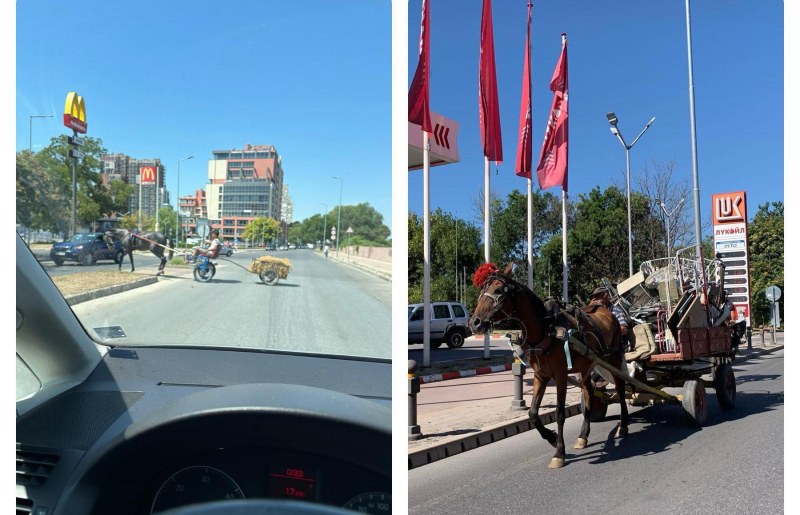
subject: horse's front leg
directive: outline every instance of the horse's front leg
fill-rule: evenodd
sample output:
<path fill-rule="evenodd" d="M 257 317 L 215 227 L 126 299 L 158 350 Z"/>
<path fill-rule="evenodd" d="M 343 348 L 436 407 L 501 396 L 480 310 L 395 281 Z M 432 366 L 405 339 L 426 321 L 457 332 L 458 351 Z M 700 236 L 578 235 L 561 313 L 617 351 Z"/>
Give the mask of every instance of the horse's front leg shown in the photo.
<path fill-rule="evenodd" d="M 529 418 L 533 425 L 538 431 L 543 439 L 547 440 L 550 444 L 556 447 L 557 443 L 557 436 L 555 432 L 545 427 L 538 413 L 549 381 L 549 377 L 540 377 L 538 373 L 534 373 L 533 388 L 533 393 L 532 404 L 528 414 Z"/>
<path fill-rule="evenodd" d="M 164 274 L 164 271 L 167 260 L 165 256 L 162 255 L 161 258 L 159 267 L 156 275 L 158 276 Z"/>
<path fill-rule="evenodd" d="M 628 436 L 628 414 L 626 400 L 626 382 L 615 374 L 614 377 L 615 388 L 620 401 L 620 406 L 621 410 L 620 421 L 616 433 L 616 437 Z M 617 363 L 611 362 L 620 370 L 627 365 L 623 356 L 625 355 L 621 353 Z"/>
<path fill-rule="evenodd" d="M 129 257 L 131 265 L 131 272 L 133 272 L 135 271 L 134 262 L 134 253 L 133 249 L 132 249 L 129 254 Z"/>
<path fill-rule="evenodd" d="M 563 435 L 563 428 L 566 417 L 566 409 L 565 405 L 567 386 L 567 375 L 565 370 L 563 374 L 558 374 L 555 378 L 557 393 L 557 406 L 556 410 L 557 430 L 557 438 L 556 451 L 547 468 L 558 468 L 563 467 L 565 459 L 565 447 Z"/>

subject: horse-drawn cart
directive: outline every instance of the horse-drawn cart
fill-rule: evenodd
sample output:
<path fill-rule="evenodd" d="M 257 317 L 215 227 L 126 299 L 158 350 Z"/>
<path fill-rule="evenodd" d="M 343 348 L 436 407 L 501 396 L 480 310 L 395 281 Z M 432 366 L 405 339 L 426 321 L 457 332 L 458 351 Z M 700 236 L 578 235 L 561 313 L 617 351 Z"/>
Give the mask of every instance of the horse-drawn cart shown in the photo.
<path fill-rule="evenodd" d="M 529 413 L 533 427 L 557 449 L 548 467 L 557 469 L 565 464 L 565 447 L 563 433 L 567 384 L 571 382 L 581 387 L 584 416 L 580 434 L 574 446 L 578 450 L 587 446 L 591 420 L 604 416 L 609 401 L 619 402 L 621 419 L 614 436 L 621 438 L 628 434 L 627 399 L 633 404 L 660 402 L 680 403 L 693 422 L 702 426 L 707 416 L 705 386 L 713 386 L 723 410 L 734 407 L 736 390 L 732 362 L 743 332 L 742 324 L 730 322 L 731 305 L 724 289 L 724 263 L 720 260 L 701 260 L 688 255 L 692 249 L 683 249 L 673 258 L 645 262 L 638 273 L 614 287 L 605 280 L 605 285 L 615 303 L 626 311 L 633 324 L 630 336 L 632 347 L 622 340 L 620 326 L 612 311 L 602 306 L 574 307 L 554 299 L 541 300 L 533 291 L 513 279 L 511 263 L 502 272 L 492 263 L 483 264 L 474 274 L 473 283 L 481 292 L 469 323 L 469 328 L 479 335 L 489 330 L 493 323 L 506 320 L 518 326 L 521 332 L 512 346 L 517 357 L 533 370 L 533 399 Z M 555 382 L 557 397 L 557 432 L 547 429 L 538 413 L 545 390 L 551 379 Z M 596 389 L 603 386 L 593 378 L 593 369 L 605 375 L 614 385 L 614 396 Z M 683 392 L 676 396 L 662 390 L 668 387 L 683 387 Z M 712 380 L 703 379 L 708 373 Z M 570 377 L 577 374 L 580 380 Z"/>
<path fill-rule="evenodd" d="M 704 425 L 708 411 L 705 388 L 714 388 L 721 409 L 731 409 L 735 406 L 736 387 L 732 361 L 744 332 L 744 322 L 732 323 L 730 317 L 732 308 L 724 289 L 724 263 L 720 260 L 706 260 L 701 268 L 698 259 L 684 256 L 693 249 L 683 249 L 673 258 L 645 261 L 638 273 L 615 287 L 605 282 L 614 303 L 624 309 L 633 323 L 630 349 L 626 354 L 627 370 L 619 370 L 597 360 L 599 365 L 613 375 L 621 375 L 627 384 L 625 396 L 634 405 L 665 403 L 680 403 L 689 417 L 696 425 Z M 619 394 L 609 395 L 601 390 L 595 392 L 590 409 L 593 418 L 603 418 L 608 404 Z M 574 351 L 580 353 L 588 351 L 581 341 L 570 342 Z M 676 396 L 662 390 L 668 387 L 682 388 L 682 392 Z"/>
<path fill-rule="evenodd" d="M 263 283 L 267 285 L 276 285 L 279 279 L 287 279 L 288 273 L 292 266 L 289 260 L 270 256 L 263 256 L 252 260 L 248 269 L 249 272 L 257 274 Z"/>

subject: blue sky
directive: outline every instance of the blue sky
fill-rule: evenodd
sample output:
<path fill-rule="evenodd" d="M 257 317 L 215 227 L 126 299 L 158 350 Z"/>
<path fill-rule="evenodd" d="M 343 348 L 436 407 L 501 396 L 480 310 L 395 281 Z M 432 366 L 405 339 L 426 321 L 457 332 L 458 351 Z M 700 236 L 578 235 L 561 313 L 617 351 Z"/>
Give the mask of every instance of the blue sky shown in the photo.
<path fill-rule="evenodd" d="M 340 182 L 331 176 L 343 177 L 342 202 L 349 205 L 367 201 L 383 215 L 385 224 L 391 227 L 391 10 L 390 0 L 349 0 L 332 3 L 324 0 L 216 2 L 212 1 L 63 2 L 56 0 L 28 0 L 16 3 L 16 151 L 29 147 L 30 114 L 55 114 L 54 118 L 32 119 L 32 143 L 34 151 L 48 144 L 51 136 L 71 133 L 60 120 L 67 91 L 77 91 L 87 101 L 88 135 L 102 139 L 109 152 L 121 152 L 137 158 L 160 158 L 167 169 L 167 187 L 175 199 L 177 160 L 193 155 L 194 159 L 180 163 L 180 192 L 188 195 L 203 186 L 212 149 L 242 148 L 246 144 L 274 144 L 283 158 L 285 181 L 294 204 L 294 220 L 300 220 L 338 206 Z"/>
<path fill-rule="evenodd" d="M 571 200 L 599 185 L 624 184 L 625 150 L 609 129 L 606 112 L 615 111 L 623 136 L 629 145 L 654 115 L 657 120 L 630 151 L 632 180 L 645 164 L 674 162 L 676 179 L 693 182 L 685 1 L 678 0 L 657 2 L 568 0 L 564 1 L 533 2 L 532 36 L 533 158 L 537 163 L 552 98 L 549 82 L 561 50 L 561 33 L 566 31 L 569 43 L 569 192 Z M 748 212 L 752 216 L 760 203 L 783 200 L 784 144 L 783 3 L 775 0 L 734 0 L 721 3 L 691 1 L 692 47 L 701 217 L 704 223 L 709 220 L 712 193 L 745 190 L 748 196 Z M 431 0 L 431 109 L 460 123 L 459 147 L 460 163 L 431 168 L 430 208 L 438 207 L 473 221 L 476 214 L 471 202 L 484 187 L 483 157 L 478 120 L 478 60 L 482 0 Z M 491 164 L 491 189 L 503 197 L 515 188 L 525 192 L 526 182 L 513 173 L 516 158 L 527 0 L 493 1 L 494 37 L 504 159 L 498 168 Z M 409 1 L 408 72 L 409 85 L 416 67 L 421 0 Z M 422 213 L 422 171 L 409 172 L 409 210 Z M 692 198 L 687 198 L 689 216 L 694 210 Z M 560 196 L 560 188 L 550 188 L 551 192 Z"/>

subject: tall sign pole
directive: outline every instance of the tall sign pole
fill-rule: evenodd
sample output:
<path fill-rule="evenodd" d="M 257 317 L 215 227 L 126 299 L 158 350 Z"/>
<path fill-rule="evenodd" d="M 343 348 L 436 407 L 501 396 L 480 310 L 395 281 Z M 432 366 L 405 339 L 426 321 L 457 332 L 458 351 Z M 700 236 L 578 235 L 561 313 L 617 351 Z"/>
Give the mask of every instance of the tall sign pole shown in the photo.
<path fill-rule="evenodd" d="M 76 233 L 77 229 L 77 160 L 83 157 L 83 153 L 78 148 L 84 145 L 84 141 L 78 137 L 78 133 L 84 134 L 87 132 L 86 113 L 84 99 L 75 92 L 69 92 L 66 98 L 63 116 L 63 122 L 65 126 L 73 130 L 73 136 L 68 138 L 68 142 L 70 146 L 68 153 L 70 158 L 72 158 L 72 195 L 70 237 Z"/>

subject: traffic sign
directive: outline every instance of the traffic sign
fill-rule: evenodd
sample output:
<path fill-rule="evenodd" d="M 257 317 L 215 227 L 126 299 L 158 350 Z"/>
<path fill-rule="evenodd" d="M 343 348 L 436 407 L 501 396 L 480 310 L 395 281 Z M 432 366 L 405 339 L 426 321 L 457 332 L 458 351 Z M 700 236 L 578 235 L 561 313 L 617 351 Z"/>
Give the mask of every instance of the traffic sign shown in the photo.
<path fill-rule="evenodd" d="M 782 293 L 779 287 L 772 285 L 767 287 L 765 293 L 766 297 L 769 301 L 774 302 L 781 298 Z"/>
<path fill-rule="evenodd" d="M 86 140 L 77 136 L 68 136 L 68 144 L 79 147 L 84 146 Z"/>
<path fill-rule="evenodd" d="M 85 157 L 83 153 L 76 149 L 70 149 L 69 152 L 69 157 L 72 158 L 80 158 Z"/>
<path fill-rule="evenodd" d="M 345 231 L 349 234 L 352 234 L 354 232 L 352 228 L 353 227 L 348 227 L 347 231 Z"/>

